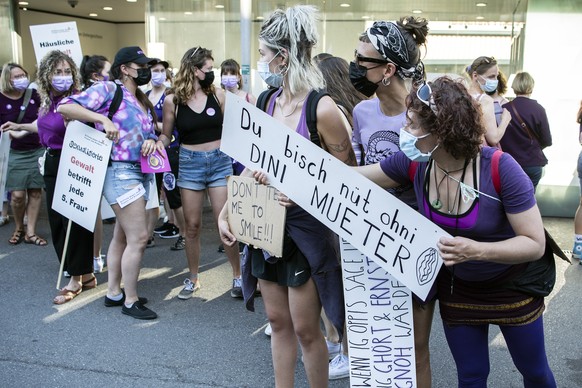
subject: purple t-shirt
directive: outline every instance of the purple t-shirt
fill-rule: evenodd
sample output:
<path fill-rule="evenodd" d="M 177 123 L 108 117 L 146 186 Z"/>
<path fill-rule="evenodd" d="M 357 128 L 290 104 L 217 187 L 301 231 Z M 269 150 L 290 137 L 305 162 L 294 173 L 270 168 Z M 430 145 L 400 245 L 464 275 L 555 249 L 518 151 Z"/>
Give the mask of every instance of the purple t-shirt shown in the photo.
<path fill-rule="evenodd" d="M 467 217 L 472 217 L 476 221 L 471 225 L 467 225 L 461 221 L 453 227 L 442 221 L 442 217 L 436 216 L 430 212 L 431 206 L 424 206 L 427 202 L 424 187 L 424 179 L 427 163 L 419 163 L 414 178 L 414 190 L 417 194 L 418 211 L 452 235 L 463 236 L 477 241 L 488 242 L 502 241 L 516 236 L 507 218 L 506 213 L 514 214 L 526 211 L 536 204 L 532 182 L 511 155 L 505 153 L 500 157 L 498 170 L 501 184 L 501 195 L 498 195 L 492 182 L 491 165 L 491 158 L 496 148 L 482 147 L 479 176 L 479 191 L 487 195 L 481 195 L 476 199 L 478 206 L 476 218 L 469 210 Z M 476 281 L 488 280 L 508 269 L 511 265 L 488 262 L 476 261 L 470 261 L 455 265 L 455 275 L 465 280 Z M 411 161 L 401 151 L 380 163 L 383 172 L 392 179 L 400 183 L 410 183 L 409 170 Z M 502 202 L 489 197 L 501 198 Z"/>
<path fill-rule="evenodd" d="M 368 165 L 377 163 L 393 155 L 399 151 L 399 137 L 400 131 L 406 124 L 406 110 L 395 116 L 387 116 L 381 111 L 379 98 L 375 98 L 370 100 L 363 100 L 354 107 L 353 112 L 353 124 L 352 143 L 359 165 L 361 157 L 359 153 L 360 145 L 363 149 L 365 154 L 364 159 L 364 165 Z M 416 199 L 412 186 L 408 184 L 396 189 L 389 189 L 388 191 L 399 199 L 415 208 Z"/>
<path fill-rule="evenodd" d="M 21 98 L 14 100 L 0 93 L 0 125 L 10 121 L 15 123 L 23 107 L 24 95 Z M 34 133 L 31 133 L 19 139 L 13 139 L 11 143 L 11 149 L 20 151 L 35 150 L 41 147 L 38 134 Z M 37 119 L 39 106 L 40 106 L 40 99 L 37 91 L 33 89 L 32 94 L 21 123 L 32 123 Z"/>
<path fill-rule="evenodd" d="M 114 161 L 130 161 L 135 162 L 140 160 L 141 148 L 143 142 L 148 139 L 157 139 L 154 129 L 153 116 L 149 113 L 144 112 L 136 97 L 122 85 L 123 95 L 123 99 L 117 111 L 113 117 L 112 122 L 119 131 L 119 141 L 113 144 L 112 148 L 111 159 Z M 107 116 L 116 90 L 116 82 L 97 82 L 81 93 L 67 97 L 59 104 L 69 104 L 76 103 L 94 112 Z M 94 123 L 97 130 L 103 131 L 102 126 L 98 123 Z"/>
<path fill-rule="evenodd" d="M 45 147 L 57 150 L 63 149 L 62 147 L 66 129 L 62 115 L 56 111 L 56 107 L 63 97 L 64 96 L 51 96 L 51 103 L 47 110 L 40 109 L 37 125 L 41 143 Z"/>

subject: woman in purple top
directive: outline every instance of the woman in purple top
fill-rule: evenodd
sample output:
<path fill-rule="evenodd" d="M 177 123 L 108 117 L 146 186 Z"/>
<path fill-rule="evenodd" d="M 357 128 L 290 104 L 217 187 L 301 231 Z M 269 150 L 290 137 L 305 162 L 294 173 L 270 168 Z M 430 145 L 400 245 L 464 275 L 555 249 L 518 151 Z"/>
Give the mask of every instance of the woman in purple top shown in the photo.
<path fill-rule="evenodd" d="M 26 70 L 16 63 L 7 63 L 3 67 L 0 77 L 0 122 L 2 131 L 9 131 L 3 135 L 12 137 L 6 184 L 6 190 L 11 192 L 11 204 L 14 215 L 15 225 L 15 231 L 9 240 L 10 244 L 15 245 L 22 242 L 42 246 L 47 246 L 46 240 L 36 235 L 36 225 L 41 205 L 42 188 L 44 188 L 44 183 L 37 165 L 38 158 L 43 154 L 44 150 L 40 143 L 36 128 L 36 120 L 38 115 L 39 97 L 35 89 L 27 89 L 30 82 Z M 24 219 L 25 211 L 28 219 L 25 234 L 24 227 Z"/>
<path fill-rule="evenodd" d="M 151 78 L 150 64 L 153 60 L 147 57 L 138 46 L 121 48 L 116 55 L 111 70 L 111 75 L 115 82 L 98 82 L 80 94 L 67 97 L 58 105 L 58 112 L 68 119 L 95 123 L 96 129 L 106 132 L 108 138 L 113 141 L 110 165 L 107 169 L 103 191 L 106 199 L 113 209 L 117 219 L 113 237 L 108 250 L 108 288 L 104 306 L 122 306 L 122 313 L 137 319 L 156 319 L 158 314 L 144 306 L 146 299 L 137 297 L 137 284 L 142 256 L 148 239 L 145 205 L 153 175 L 141 173 L 140 156 L 152 154 L 156 149 L 161 150 L 161 143 L 156 145 L 154 109 L 147 97 L 138 87 L 147 84 Z M 111 120 L 107 117 L 109 108 L 119 87 L 123 97 L 120 105 Z M 122 196 L 131 192 L 138 194 L 132 202 L 120 206 Z M 122 277 L 125 285 L 125 291 L 121 289 Z"/>
<path fill-rule="evenodd" d="M 499 159 L 498 172 L 501 190 L 498 195 L 493 183 L 492 157 L 496 149 L 480 146 L 485 130 L 481 124 L 479 106 L 462 84 L 442 76 L 430 84 L 423 84 L 412 90 L 407 99 L 408 115 L 407 124 L 400 137 L 401 152 L 377 164 L 359 168 L 363 174 L 382 187 L 391 187 L 413 181 L 420 212 L 455 237 L 442 237 L 438 244 L 439 253 L 445 264 L 437 278 L 438 300 L 446 337 L 457 366 L 458 387 L 486 387 L 489 370 L 488 345 L 488 329 L 490 324 L 498 324 L 505 339 L 515 365 L 522 375 L 525 387 L 557 387 L 547 361 L 544 344 L 543 321 L 544 301 L 542 297 L 536 297 L 506 288 L 504 284 L 523 272 L 527 262 L 539 259 L 544 253 L 545 244 L 543 224 L 535 199 L 531 181 L 511 156 L 504 152 Z"/>
<path fill-rule="evenodd" d="M 32 130 L 38 130 L 41 144 L 47 148 L 46 157 L 44 164 L 44 179 L 49 220 L 53 245 L 58 258 L 62 260 L 67 228 L 69 219 L 54 211 L 51 206 L 53 199 L 61 151 L 66 128 L 62 116 L 56 111 L 57 105 L 62 99 L 78 90 L 80 86 L 80 78 L 73 60 L 67 55 L 59 51 L 55 50 L 46 54 L 41 61 L 38 70 L 37 81 L 41 104 L 36 125 Z M 63 304 L 73 299 L 83 290 L 97 287 L 97 281 L 93 273 L 92 259 L 93 233 L 73 222 L 71 227 L 64 268 L 71 276 L 69 283 L 61 289 L 53 301 L 56 304 Z"/>
<path fill-rule="evenodd" d="M 552 137 L 550 132 L 549 123 L 545 110 L 537 101 L 530 98 L 534 87 L 534 79 L 528 72 L 521 72 L 516 74 L 512 84 L 512 88 L 516 95 L 516 99 L 502 106 L 511 113 L 511 120 L 501 141 L 503 151 L 510 153 L 531 179 L 535 190 L 542 176 L 543 168 L 548 161 L 544 154 L 543 149 L 552 145 Z"/>

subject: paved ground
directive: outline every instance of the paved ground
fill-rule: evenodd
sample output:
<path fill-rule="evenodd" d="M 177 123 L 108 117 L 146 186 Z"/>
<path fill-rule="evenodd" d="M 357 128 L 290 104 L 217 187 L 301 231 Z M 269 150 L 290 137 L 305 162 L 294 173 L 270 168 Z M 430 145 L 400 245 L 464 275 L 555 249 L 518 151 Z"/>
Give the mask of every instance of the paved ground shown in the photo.
<path fill-rule="evenodd" d="M 107 273 L 98 275 L 99 285 L 96 289 L 84 292 L 73 301 L 62 306 L 53 306 L 58 265 L 52 245 L 43 248 L 24 244 L 13 246 L 6 243 L 13 229 L 13 222 L 0 229 L 0 387 L 64 387 L 72 385 L 91 387 L 274 387 L 268 336 L 263 335 L 266 320 L 262 301 L 258 298 L 256 314 L 245 311 L 241 301 L 229 297 L 231 282 L 230 269 L 225 256 L 217 252 L 219 241 L 209 213 L 205 213 L 201 270 L 202 289 L 192 300 L 182 301 L 176 298 L 186 273 L 186 263 L 183 251 L 174 252 L 169 249 L 174 240 L 156 239 L 156 247 L 146 250 L 140 282 L 140 293 L 150 299 L 149 306 L 161 316 L 158 320 L 141 322 L 123 315 L 119 308 L 104 308 L 103 300 L 106 290 Z M 550 362 L 560 387 L 571 388 L 582 387 L 582 343 L 579 324 L 582 319 L 582 266 L 559 263 L 558 283 L 549 300 L 545 317 L 547 346 Z M 440 320 L 437 312 L 431 341 L 434 387 L 452 387 L 456 385 L 455 369 L 443 335 Z M 490 387 L 518 387 L 523 386 L 496 328 L 491 331 L 491 368 Z M 545 219 L 546 226 L 564 248 L 571 249 L 572 219 Z M 296 372 L 296 387 L 307 387 L 304 370 L 299 362 Z M 48 221 L 43 217 L 37 231 L 42 236 L 49 236 Z M 330 387 L 349 387 L 349 381 L 345 379 L 330 383 Z M 105 242 L 112 235 L 112 225 L 105 225 Z"/>

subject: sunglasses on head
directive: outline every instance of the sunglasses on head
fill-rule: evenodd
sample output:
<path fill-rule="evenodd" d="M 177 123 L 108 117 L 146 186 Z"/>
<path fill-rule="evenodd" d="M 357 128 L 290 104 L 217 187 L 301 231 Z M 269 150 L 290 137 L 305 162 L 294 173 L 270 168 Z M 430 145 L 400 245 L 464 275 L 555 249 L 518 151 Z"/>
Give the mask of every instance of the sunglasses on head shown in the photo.
<path fill-rule="evenodd" d="M 416 92 L 417 97 L 421 102 L 427 106 L 436 114 L 437 114 L 437 110 L 436 106 L 432 97 L 432 90 L 429 84 L 425 82 L 420 86 L 419 86 Z"/>
<path fill-rule="evenodd" d="M 356 61 L 356 63 L 363 62 L 367 62 L 381 64 L 385 64 L 390 63 L 390 62 L 384 59 L 373 58 L 361 56 L 362 55 L 358 54 L 357 50 L 358 49 L 354 50 L 354 54 Z"/>

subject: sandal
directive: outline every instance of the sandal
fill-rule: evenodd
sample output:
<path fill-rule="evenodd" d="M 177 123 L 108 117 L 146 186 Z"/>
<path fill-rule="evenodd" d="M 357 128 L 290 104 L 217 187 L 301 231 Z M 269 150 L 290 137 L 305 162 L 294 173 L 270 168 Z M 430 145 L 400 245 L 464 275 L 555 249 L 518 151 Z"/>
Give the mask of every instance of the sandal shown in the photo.
<path fill-rule="evenodd" d="M 39 246 L 45 246 L 47 245 L 47 241 L 44 239 L 34 234 L 32 235 L 26 235 L 25 239 L 24 237 L 24 242 L 27 244 L 31 244 Z"/>
<path fill-rule="evenodd" d="M 97 284 L 97 280 L 95 276 L 94 276 L 90 279 L 82 282 L 82 290 L 84 291 L 90 289 L 96 288 Z"/>
<path fill-rule="evenodd" d="M 24 232 L 21 228 L 20 230 L 15 230 L 9 241 L 10 244 L 15 245 L 19 244 L 23 241 L 24 237 Z"/>
<path fill-rule="evenodd" d="M 65 287 L 65 288 L 60 289 L 60 290 L 57 296 L 53 299 L 53 303 L 59 305 L 66 303 L 72 300 L 78 295 L 82 292 L 82 287 L 77 290 L 70 290 Z"/>

